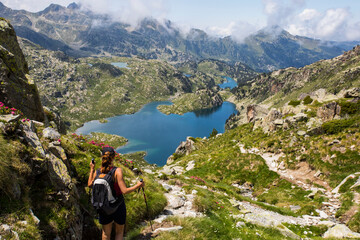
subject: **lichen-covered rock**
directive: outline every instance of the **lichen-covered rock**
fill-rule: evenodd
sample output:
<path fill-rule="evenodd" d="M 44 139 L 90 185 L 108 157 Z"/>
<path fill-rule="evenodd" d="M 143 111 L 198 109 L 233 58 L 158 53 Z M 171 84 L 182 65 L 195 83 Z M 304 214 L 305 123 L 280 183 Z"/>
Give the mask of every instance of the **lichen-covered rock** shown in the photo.
<path fill-rule="evenodd" d="M 22 130 L 22 133 L 24 138 L 30 146 L 32 146 L 44 159 L 46 155 L 41 142 L 37 135 L 33 130 L 29 124 L 21 124 L 20 126 Z"/>
<path fill-rule="evenodd" d="M 10 106 L 20 110 L 28 117 L 40 121 L 44 121 L 44 114 L 38 91 L 36 86 L 32 81 L 27 74 L 28 72 L 28 67 L 23 54 L 18 44 L 14 29 L 8 21 L 0 19 L 0 101 L 4 103 L 8 106 Z"/>
<path fill-rule="evenodd" d="M 49 154 L 48 155 L 48 166 L 49 176 L 51 181 L 53 185 L 56 189 L 61 190 L 67 187 L 68 187 L 71 182 L 71 178 L 69 174 L 66 166 L 63 161 L 55 156 L 55 155 L 51 153 Z"/>
<path fill-rule="evenodd" d="M 59 140 L 61 136 L 59 132 L 54 129 L 50 127 L 43 129 L 43 137 L 54 141 Z"/>
<path fill-rule="evenodd" d="M 339 238 L 343 239 L 344 238 L 360 238 L 360 234 L 358 233 L 352 232 L 346 225 L 342 224 L 337 224 L 326 232 L 325 233 L 323 236 L 325 238 Z"/>
<path fill-rule="evenodd" d="M 7 123 L 14 122 L 18 121 L 19 120 L 21 116 L 19 115 L 5 114 L 7 115 L 0 115 L 0 121 L 3 121 Z"/>
<path fill-rule="evenodd" d="M 70 167 L 70 164 L 65 152 L 65 151 L 61 146 L 60 142 L 54 141 L 56 142 L 51 142 L 49 145 L 49 151 L 64 162 L 68 169 L 69 171 Z"/>
<path fill-rule="evenodd" d="M 317 112 L 317 117 L 322 119 L 323 121 L 327 121 L 332 120 L 335 118 L 336 118 L 340 117 L 340 113 L 341 109 L 340 105 L 336 102 L 331 102 L 319 108 Z"/>
<path fill-rule="evenodd" d="M 276 228 L 278 230 L 285 236 L 295 239 L 301 239 L 300 237 L 286 227 L 280 222 L 278 221 L 269 214 L 267 213 L 258 214 L 252 213 L 247 213 L 245 214 L 244 215 L 244 220 L 253 224 L 259 225 L 259 226 Z"/>

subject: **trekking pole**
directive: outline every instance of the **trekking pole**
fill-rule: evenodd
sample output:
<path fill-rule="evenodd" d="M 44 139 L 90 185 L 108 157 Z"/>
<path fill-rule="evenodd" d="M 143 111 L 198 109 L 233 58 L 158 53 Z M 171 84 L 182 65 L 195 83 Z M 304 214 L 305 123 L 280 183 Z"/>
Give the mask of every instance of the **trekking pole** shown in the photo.
<path fill-rule="evenodd" d="M 146 206 L 147 212 L 148 217 L 150 218 L 149 213 L 148 204 L 146 198 L 145 192 L 144 191 L 144 187 L 141 187 L 142 189 L 143 194 Z M 151 218 L 150 220 L 151 230 L 154 231 L 153 228 Z M 143 182 L 143 179 L 140 179 L 140 182 Z"/>

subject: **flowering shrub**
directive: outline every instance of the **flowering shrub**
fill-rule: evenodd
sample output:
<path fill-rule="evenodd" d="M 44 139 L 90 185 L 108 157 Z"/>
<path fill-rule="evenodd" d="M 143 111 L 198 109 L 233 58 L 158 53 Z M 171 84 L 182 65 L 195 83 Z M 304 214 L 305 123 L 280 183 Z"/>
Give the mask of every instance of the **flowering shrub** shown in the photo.
<path fill-rule="evenodd" d="M 190 178 L 194 179 L 201 182 L 206 183 L 204 180 L 199 177 L 195 176 L 191 176 Z"/>
<path fill-rule="evenodd" d="M 23 113 L 19 110 L 15 108 L 11 108 L 7 106 L 4 106 L 6 105 L 2 102 L 0 102 L 0 114 L 6 114 L 19 115 L 23 115 Z"/>
<path fill-rule="evenodd" d="M 76 133 L 72 133 L 72 136 L 75 140 L 83 142 L 86 142 L 87 138 L 82 135 L 77 135 Z"/>
<path fill-rule="evenodd" d="M 72 137 L 76 140 L 80 142 L 86 143 L 100 148 L 109 147 L 113 148 L 113 147 L 109 145 L 102 142 L 99 143 L 93 140 L 88 139 L 88 137 L 81 135 L 77 135 L 76 133 L 72 133 Z M 121 154 L 120 154 L 115 151 L 115 161 L 117 161 L 119 162 L 126 167 L 130 169 L 134 169 L 134 165 L 133 161 L 129 160 L 123 158 Z"/>

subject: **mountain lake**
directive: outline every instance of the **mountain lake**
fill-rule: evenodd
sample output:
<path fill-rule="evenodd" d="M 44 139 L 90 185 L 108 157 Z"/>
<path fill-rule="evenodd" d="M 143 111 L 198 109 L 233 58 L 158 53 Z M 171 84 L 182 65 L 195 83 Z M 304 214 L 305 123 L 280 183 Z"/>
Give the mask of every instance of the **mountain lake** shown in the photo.
<path fill-rule="evenodd" d="M 107 123 L 101 123 L 96 120 L 85 123 L 83 127 L 77 129 L 76 134 L 89 134 L 92 132 L 100 132 L 119 135 L 128 139 L 130 141 L 124 146 L 115 150 L 123 154 L 140 151 L 146 151 L 145 160 L 151 164 L 157 164 L 159 167 L 165 165 L 168 157 L 174 153 L 181 141 L 185 141 L 187 136 L 198 137 L 208 137 L 214 128 L 220 133 L 225 132 L 225 120 L 233 113 L 238 113 L 233 103 L 225 102 L 220 106 L 215 108 L 193 112 L 189 112 L 183 115 L 172 114 L 166 115 L 157 110 L 157 105 L 171 105 L 171 102 L 165 101 L 163 102 L 153 102 L 146 105 L 139 111 L 135 114 L 118 116 L 109 118 Z"/>

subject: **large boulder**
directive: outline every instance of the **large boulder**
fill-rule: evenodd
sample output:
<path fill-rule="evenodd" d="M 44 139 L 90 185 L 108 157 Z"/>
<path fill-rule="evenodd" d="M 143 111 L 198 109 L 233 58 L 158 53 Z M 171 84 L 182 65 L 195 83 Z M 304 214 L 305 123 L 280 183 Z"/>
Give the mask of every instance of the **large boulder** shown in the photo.
<path fill-rule="evenodd" d="M 190 154 L 190 153 L 196 149 L 195 146 L 195 142 L 190 138 L 192 137 L 187 137 L 186 141 L 181 142 L 180 144 L 175 151 L 176 152 L 167 159 L 167 164 L 171 164 L 175 159 L 174 155 L 177 156 L 182 156 Z"/>
<path fill-rule="evenodd" d="M 317 117 L 325 121 L 333 120 L 335 118 L 339 118 L 340 116 L 341 107 L 340 106 L 337 102 L 331 102 L 327 104 L 326 104 L 318 109 L 317 113 Z"/>
<path fill-rule="evenodd" d="M 59 132 L 58 132 L 54 129 L 50 127 L 43 129 L 43 137 L 48 139 L 51 140 L 55 141 L 60 139 L 61 136 Z"/>
<path fill-rule="evenodd" d="M 269 111 L 265 108 L 261 106 L 257 105 L 250 105 L 248 106 L 247 107 L 247 118 L 248 122 L 254 122 L 258 119 L 266 117 Z"/>
<path fill-rule="evenodd" d="M 352 232 L 346 225 L 342 224 L 338 224 L 328 230 L 323 236 L 325 238 L 341 238 L 339 239 L 348 238 L 356 238 L 356 239 L 360 238 L 360 234 L 358 233 Z"/>
<path fill-rule="evenodd" d="M 33 81 L 32 81 L 28 75 L 28 67 L 23 54 L 19 46 L 15 32 L 13 28 L 9 22 L 3 19 L 0 19 L 0 92 L 0 102 L 2 102 L 6 105 L 20 110 L 29 118 L 44 122 L 44 113 L 37 88 Z"/>
<path fill-rule="evenodd" d="M 360 97 L 360 88 L 351 88 L 353 89 L 346 90 L 344 93 L 344 98 L 356 98 Z"/>
<path fill-rule="evenodd" d="M 34 130 L 33 126 L 30 121 L 30 123 L 27 122 L 22 124 L 21 123 L 20 127 L 22 131 L 22 134 L 24 138 L 30 146 L 34 148 L 41 156 L 41 157 L 45 158 L 46 154 L 43 147 L 41 142 L 38 136 Z"/>
<path fill-rule="evenodd" d="M 71 182 L 71 178 L 64 162 L 53 154 L 51 153 L 47 155 L 48 157 L 48 166 L 49 176 L 52 183 L 54 187 L 58 190 L 62 190 L 68 187 Z"/>

